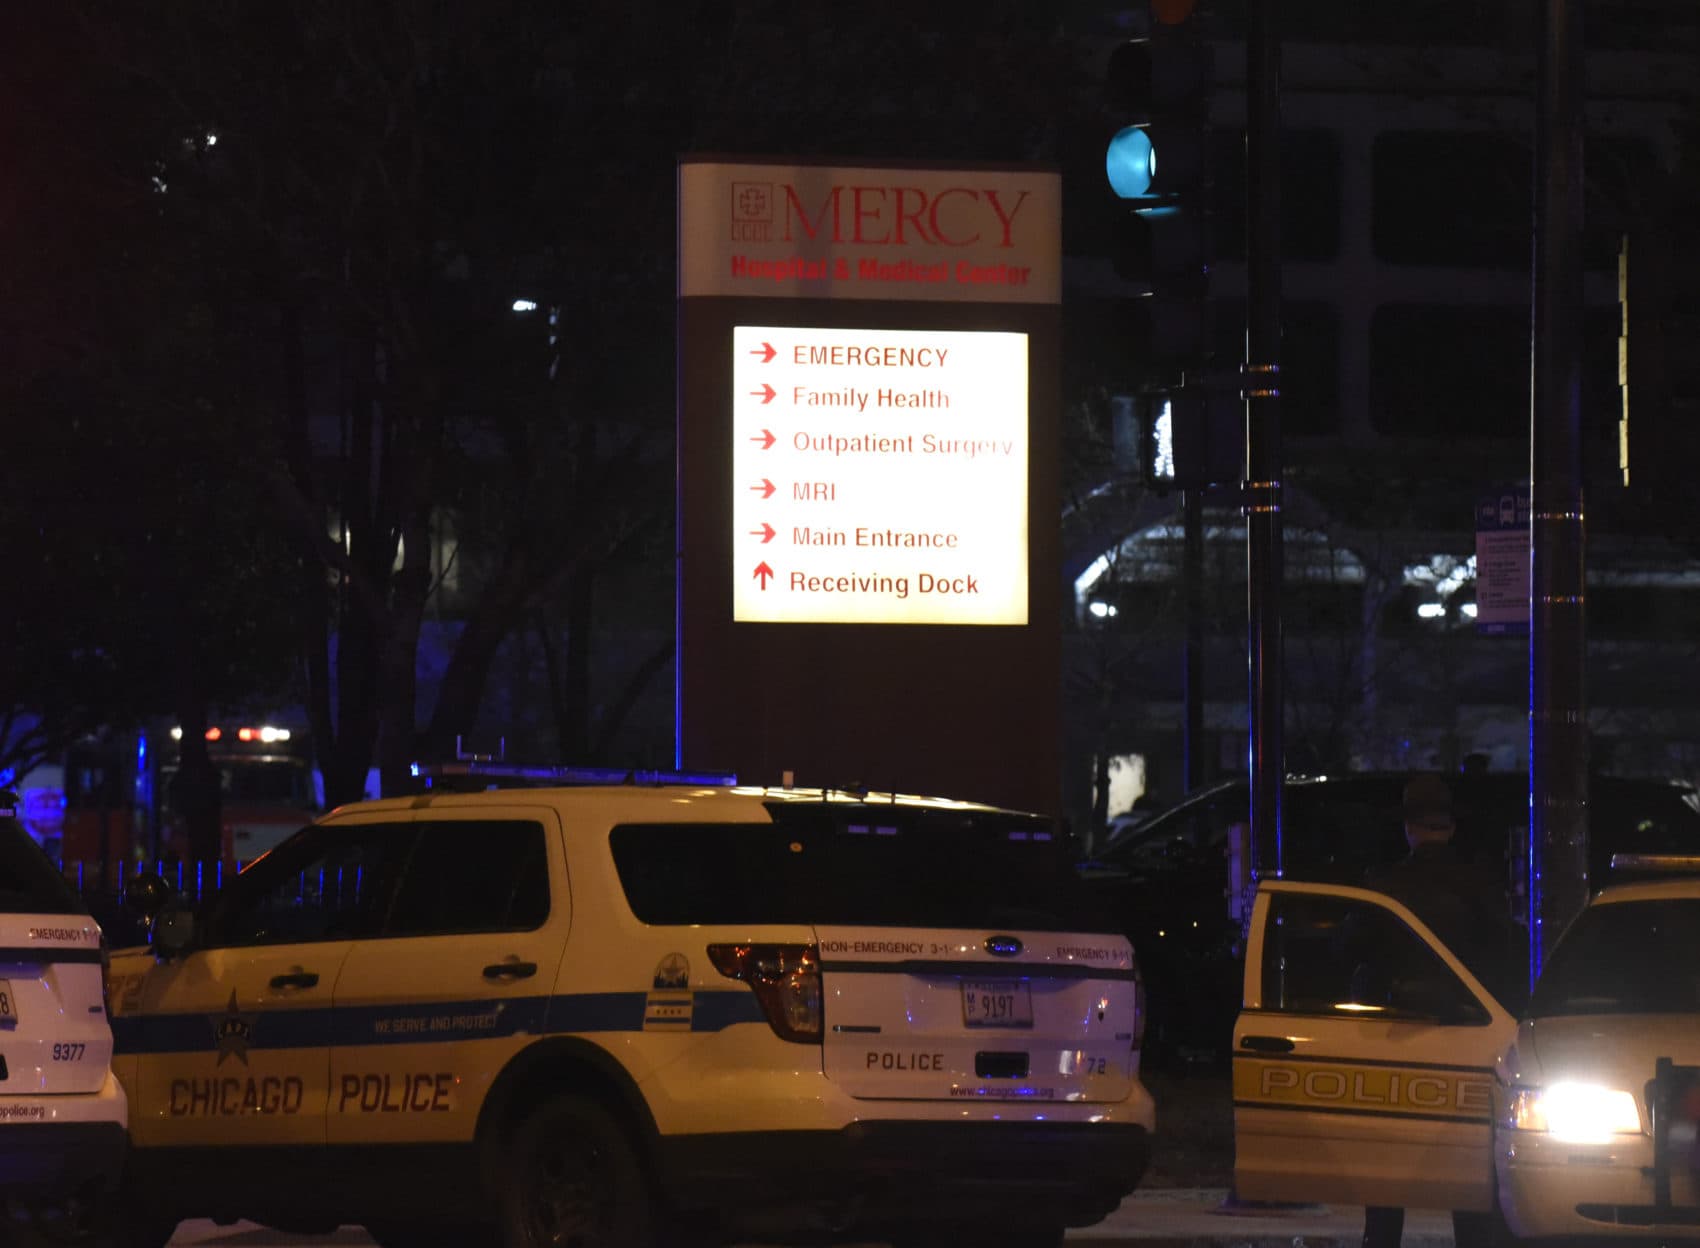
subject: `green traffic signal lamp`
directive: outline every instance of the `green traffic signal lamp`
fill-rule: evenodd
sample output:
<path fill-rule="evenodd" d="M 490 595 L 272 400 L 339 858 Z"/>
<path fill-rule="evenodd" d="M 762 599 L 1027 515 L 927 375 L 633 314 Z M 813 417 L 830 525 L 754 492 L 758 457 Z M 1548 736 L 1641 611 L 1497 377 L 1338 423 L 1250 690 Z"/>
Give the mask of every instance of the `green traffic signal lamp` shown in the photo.
<path fill-rule="evenodd" d="M 1130 40 L 1118 46 L 1109 58 L 1104 84 L 1104 101 L 1114 127 L 1105 152 L 1106 175 L 1114 194 L 1123 199 L 1183 194 L 1195 188 L 1204 173 L 1208 102 L 1213 73 L 1213 55 L 1209 47 L 1195 39 L 1170 35 L 1158 38 Z"/>
<path fill-rule="evenodd" d="M 1126 126 L 1113 135 L 1106 149 L 1105 170 L 1111 189 L 1119 198 L 1136 201 L 1183 195 L 1195 191 L 1202 181 L 1206 162 L 1206 141 L 1202 131 L 1193 127 L 1159 122 Z"/>
<path fill-rule="evenodd" d="M 1156 151 L 1146 126 L 1127 126 L 1113 135 L 1106 150 L 1106 175 L 1112 190 L 1119 198 L 1134 200 L 1149 197 L 1156 172 Z"/>

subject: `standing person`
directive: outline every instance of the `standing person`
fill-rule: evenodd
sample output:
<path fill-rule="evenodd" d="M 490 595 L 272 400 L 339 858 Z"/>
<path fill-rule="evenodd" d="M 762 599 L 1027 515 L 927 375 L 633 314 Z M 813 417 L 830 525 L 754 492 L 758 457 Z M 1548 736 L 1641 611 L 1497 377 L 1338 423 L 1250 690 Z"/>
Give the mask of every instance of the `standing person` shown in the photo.
<path fill-rule="evenodd" d="M 1516 965 L 1514 925 L 1510 921 L 1507 897 L 1486 872 L 1462 859 L 1452 844 L 1455 827 L 1450 786 L 1438 775 L 1423 774 L 1408 780 L 1402 795 L 1402 814 L 1409 853 L 1401 861 L 1365 873 L 1365 886 L 1385 893 L 1402 903 L 1424 922 L 1492 993 L 1506 1001 Z M 1366 1207 L 1363 1248 L 1400 1248 L 1405 1210 L 1396 1207 Z M 1456 1211 L 1453 1216 L 1457 1248 L 1473 1248 L 1491 1242 L 1491 1215 Z"/>

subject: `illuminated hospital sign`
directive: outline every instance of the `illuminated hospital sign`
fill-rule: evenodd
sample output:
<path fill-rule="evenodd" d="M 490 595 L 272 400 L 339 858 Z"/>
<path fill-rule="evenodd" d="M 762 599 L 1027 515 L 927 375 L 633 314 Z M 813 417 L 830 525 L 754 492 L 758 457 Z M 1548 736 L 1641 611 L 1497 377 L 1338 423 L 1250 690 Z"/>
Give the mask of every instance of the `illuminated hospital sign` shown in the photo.
<path fill-rule="evenodd" d="M 989 302 L 1054 304 L 1060 300 L 1060 183 L 1054 175 L 994 170 L 883 170 L 813 166 L 724 165 L 707 163 L 682 166 L 680 197 L 697 207 L 680 225 L 680 295 Z"/>
<path fill-rule="evenodd" d="M 1025 624 L 1028 606 L 1027 491 L 1028 474 L 1027 337 L 1018 333 L 739 326 L 733 330 L 733 604 L 738 622 L 969 624 Z"/>
<path fill-rule="evenodd" d="M 1060 795 L 1060 586 L 1061 177 L 1055 169 L 1024 165 L 831 163 L 805 156 L 767 159 L 685 156 L 678 165 L 676 765 L 733 770 L 748 783 L 869 783 L 874 789 L 969 797 L 1026 810 L 1053 811 Z"/>

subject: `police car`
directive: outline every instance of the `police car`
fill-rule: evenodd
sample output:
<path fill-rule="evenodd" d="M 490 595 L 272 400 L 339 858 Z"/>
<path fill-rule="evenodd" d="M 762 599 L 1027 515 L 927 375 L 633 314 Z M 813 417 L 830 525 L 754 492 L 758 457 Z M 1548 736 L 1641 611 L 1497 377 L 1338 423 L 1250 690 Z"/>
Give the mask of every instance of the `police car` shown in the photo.
<path fill-rule="evenodd" d="M 1232 1074 L 1236 1141 L 1235 1184 L 1241 1198 L 1452 1210 L 1460 1243 L 1486 1231 L 1494 1207 L 1493 1124 L 1496 1063 L 1516 1034 L 1518 1001 L 1503 986 L 1492 990 L 1411 909 L 1381 892 L 1344 885 L 1266 879 L 1258 885 L 1249 926 L 1241 1011 L 1235 1023 Z"/>
<path fill-rule="evenodd" d="M 38 1234 L 57 1240 L 87 1241 L 101 1234 L 109 1197 L 118 1184 L 125 1149 L 126 1096 L 109 1069 L 113 1042 L 104 999 L 104 950 L 98 923 L 16 818 L 16 798 L 0 792 L 0 1197 L 8 1224 L 0 1230 L 0 1242 L 27 1241 Z"/>
<path fill-rule="evenodd" d="M 1082 921 L 1072 872 L 1046 819 L 957 801 L 749 787 L 652 774 L 634 783 L 444 791 L 341 807 L 252 864 L 200 914 L 172 905 L 155 917 L 153 945 L 114 958 L 115 1067 L 130 1096 L 132 1152 L 126 1221 L 134 1244 L 162 1244 L 180 1217 L 245 1218 L 303 1232 L 360 1222 L 384 1245 L 670 1244 L 761 1237 L 1046 1245 L 1107 1215 L 1142 1177 L 1154 1123 L 1153 1101 L 1138 1080 L 1140 989 L 1131 945 Z M 467 764 L 453 770 L 475 782 L 603 778 Z"/>
<path fill-rule="evenodd" d="M 1502 1093 L 1495 1149 L 1500 1204 L 1508 1230 L 1516 1237 L 1586 1236 L 1600 1238 L 1700 1239 L 1700 984 L 1700 857 L 1683 860 L 1642 860 L 1634 866 L 1687 870 L 1685 878 L 1656 878 L 1604 888 L 1566 930 L 1544 966 L 1513 1046 L 1498 1065 Z"/>

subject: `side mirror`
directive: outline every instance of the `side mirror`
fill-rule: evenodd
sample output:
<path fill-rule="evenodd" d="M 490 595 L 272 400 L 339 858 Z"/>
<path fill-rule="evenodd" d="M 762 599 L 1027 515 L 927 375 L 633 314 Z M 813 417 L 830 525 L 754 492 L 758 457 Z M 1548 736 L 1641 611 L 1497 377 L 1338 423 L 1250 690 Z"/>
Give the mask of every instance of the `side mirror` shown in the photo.
<path fill-rule="evenodd" d="M 193 911 L 181 902 L 174 900 L 164 906 L 153 920 L 151 927 L 151 940 L 158 957 L 171 958 L 179 956 L 189 949 L 192 944 L 196 927 Z"/>

